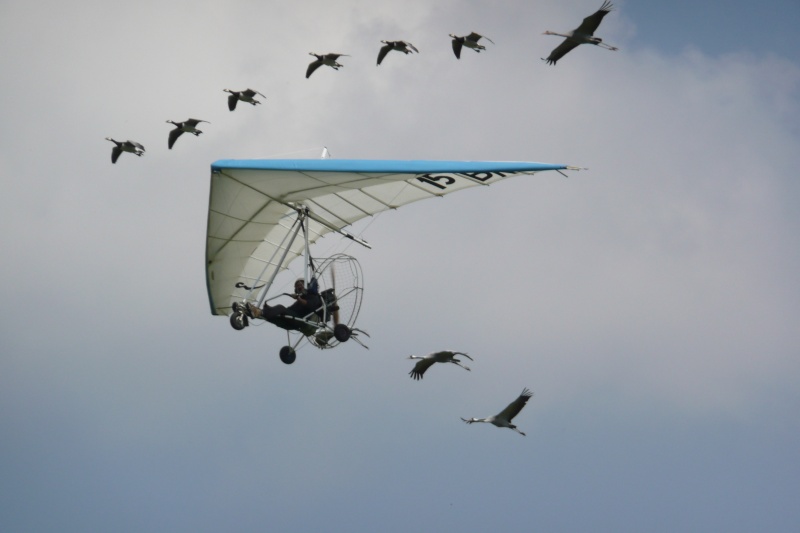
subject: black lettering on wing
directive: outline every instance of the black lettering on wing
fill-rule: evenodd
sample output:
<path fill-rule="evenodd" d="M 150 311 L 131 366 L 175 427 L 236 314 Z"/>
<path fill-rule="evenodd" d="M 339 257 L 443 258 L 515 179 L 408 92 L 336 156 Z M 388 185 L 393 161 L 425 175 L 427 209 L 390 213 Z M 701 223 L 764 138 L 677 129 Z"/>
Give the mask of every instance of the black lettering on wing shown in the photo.
<path fill-rule="evenodd" d="M 504 172 L 477 172 L 473 173 L 459 173 L 468 178 L 485 183 L 493 178 L 497 177 L 502 178 L 506 177 L 510 173 Z"/>
<path fill-rule="evenodd" d="M 446 187 L 455 183 L 455 178 L 449 175 L 437 175 L 426 174 L 416 177 L 418 181 L 429 184 L 442 190 L 446 189 Z"/>

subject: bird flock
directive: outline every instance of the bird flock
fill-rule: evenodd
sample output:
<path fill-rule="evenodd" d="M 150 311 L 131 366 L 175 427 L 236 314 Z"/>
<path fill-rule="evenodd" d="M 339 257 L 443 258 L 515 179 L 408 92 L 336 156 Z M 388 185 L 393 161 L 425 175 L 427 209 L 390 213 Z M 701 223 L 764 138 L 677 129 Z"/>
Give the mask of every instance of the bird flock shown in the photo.
<path fill-rule="evenodd" d="M 572 31 L 560 33 L 545 30 L 544 35 L 559 36 L 565 38 L 547 57 L 541 59 L 550 65 L 554 65 L 570 51 L 582 44 L 591 44 L 613 51 L 619 49 L 603 42 L 601 38 L 593 36 L 604 17 L 614 8 L 609 0 L 605 0 L 600 9 L 583 19 L 582 23 Z M 524 436 L 526 435 L 511 422 L 525 406 L 534 393 L 525 387 L 521 394 L 496 415 L 483 418 L 460 418 L 467 424 L 480 423 L 490 423 L 497 427 L 511 429 Z M 469 371 L 471 370 L 455 357 L 461 356 L 473 361 L 472 357 L 462 351 L 442 350 L 423 356 L 411 355 L 407 358 L 418 361 L 409 373 L 412 379 L 420 381 L 428 369 L 437 363 L 450 363 Z M 496 44 L 490 38 L 473 31 L 466 35 L 461 36 L 450 34 L 452 50 L 456 58 L 460 60 L 462 51 L 465 47 L 477 53 L 485 52 L 486 48 L 480 41 Z M 167 141 L 168 149 L 172 149 L 178 138 L 185 133 L 189 133 L 197 137 L 203 133 L 197 125 L 210 122 L 200 119 L 190 118 L 180 122 L 166 120 L 175 127 L 169 132 Z M 309 55 L 315 58 L 307 67 L 305 75 L 307 79 L 322 66 L 327 66 L 337 71 L 344 66 L 338 59 L 351 56 L 347 54 L 335 53 L 318 54 L 310 51 Z M 266 99 L 265 95 L 251 88 L 237 91 L 226 88 L 228 110 L 234 112 L 240 101 L 256 106 L 262 103 L 256 96 Z M 390 52 L 395 51 L 406 55 L 420 52 L 417 48 L 408 41 L 398 40 L 381 40 L 382 45 L 378 52 L 376 65 L 380 66 Z M 120 141 L 107 137 L 114 144 L 111 157 L 112 163 L 116 163 L 121 154 L 125 152 L 141 157 L 146 151 L 143 145 L 132 140 Z"/>
<path fill-rule="evenodd" d="M 493 416 L 482 418 L 460 418 L 468 424 L 479 422 L 490 423 L 498 427 L 511 429 L 525 436 L 524 432 L 520 431 L 511 421 L 517 416 L 526 404 L 529 398 L 534 395 L 526 387 L 519 396 L 499 413 Z M 462 352 L 447 350 L 433 352 L 425 356 L 410 355 L 408 359 L 419 360 L 409 374 L 413 380 L 421 380 L 425 372 L 436 363 L 451 363 L 470 371 L 468 367 L 464 366 L 456 356 L 463 356 L 474 361 L 468 354 Z"/>
<path fill-rule="evenodd" d="M 578 27 L 570 32 L 562 33 L 547 31 L 543 34 L 559 36 L 564 38 L 560 45 L 553 49 L 547 58 L 541 59 L 550 65 L 554 65 L 566 54 L 581 44 L 593 44 L 606 49 L 614 51 L 619 49 L 602 42 L 601 38 L 593 36 L 603 19 L 612 9 L 612 4 L 606 0 L 596 12 L 586 17 Z M 482 418 L 461 418 L 466 424 L 481 423 L 489 423 L 497 427 L 510 429 L 523 436 L 527 435 L 511 422 L 523 409 L 534 393 L 525 387 L 522 392 L 498 414 Z M 428 369 L 437 363 L 451 363 L 470 371 L 470 367 L 464 366 L 456 356 L 463 356 L 473 361 L 472 357 L 463 352 L 444 350 L 422 356 L 410 355 L 407 359 L 418 360 L 409 374 L 412 379 L 421 380 Z M 494 44 L 488 37 L 473 32 L 465 36 L 450 34 L 454 55 L 460 60 L 462 49 L 466 47 L 480 53 L 487 48 L 478 42 L 482 39 Z M 405 42 L 383 42 L 387 44 L 382 48 L 379 56 L 378 63 L 392 50 L 399 50 L 409 54 L 409 48 L 418 51 Z"/>
<path fill-rule="evenodd" d="M 545 31 L 545 35 L 559 36 L 564 38 L 560 45 L 553 49 L 547 58 L 540 58 L 550 65 L 554 65 L 566 54 L 581 44 L 592 44 L 615 52 L 618 48 L 607 44 L 594 34 L 603 19 L 613 8 L 610 0 L 605 0 L 601 7 L 594 13 L 586 17 L 578 27 L 565 33 Z M 487 47 L 480 43 L 481 39 L 494 44 L 490 38 L 473 31 L 467 35 L 460 36 L 450 33 L 452 49 L 456 59 L 460 59 L 464 46 L 478 53 L 485 51 Z M 190 133 L 197 137 L 204 132 L 196 128 L 199 123 L 209 123 L 204 120 L 190 118 L 180 122 L 166 120 L 175 126 L 168 134 L 168 148 L 172 149 L 177 139 L 184 133 Z M 309 52 L 315 59 L 307 67 L 305 76 L 307 80 L 321 65 L 337 70 L 345 66 L 337 60 L 350 55 L 339 53 L 330 53 L 320 54 Z M 390 51 L 396 51 L 405 55 L 420 51 L 408 41 L 398 40 L 393 41 L 383 40 L 377 58 L 377 65 L 380 66 Z M 113 142 L 111 161 L 115 163 L 124 151 L 140 157 L 145 154 L 145 146 L 132 140 L 118 141 L 106 136 L 106 140 Z M 252 88 L 239 91 L 224 89 L 228 94 L 228 109 L 234 112 L 239 101 L 245 102 L 255 106 L 261 103 L 255 96 L 267 97 Z"/>

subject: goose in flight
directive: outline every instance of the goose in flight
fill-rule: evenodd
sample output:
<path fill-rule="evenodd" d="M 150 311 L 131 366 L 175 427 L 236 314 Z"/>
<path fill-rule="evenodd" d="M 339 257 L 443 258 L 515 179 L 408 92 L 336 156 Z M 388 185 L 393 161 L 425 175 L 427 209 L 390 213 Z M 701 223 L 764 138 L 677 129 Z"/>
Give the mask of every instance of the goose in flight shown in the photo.
<path fill-rule="evenodd" d="M 255 95 L 259 95 L 266 98 L 262 93 L 249 88 L 242 91 L 235 91 L 228 89 L 224 89 L 224 92 L 230 93 L 228 100 L 228 106 L 230 111 L 234 111 L 239 100 L 249 103 L 254 106 L 260 104 L 261 102 L 255 99 Z"/>
<path fill-rule="evenodd" d="M 384 43 L 379 52 L 377 60 L 377 65 L 380 65 L 384 58 L 390 51 L 395 50 L 403 53 L 407 55 L 412 52 L 418 52 L 418 49 L 408 42 L 404 41 L 389 41 L 383 40 L 380 42 Z"/>
<path fill-rule="evenodd" d="M 469 368 L 461 364 L 460 360 L 454 356 L 461 355 L 473 361 L 471 357 L 465 353 L 454 351 L 445 350 L 431 353 L 423 357 L 423 356 L 410 355 L 407 359 L 417 359 L 419 360 L 409 374 L 413 379 L 418 380 L 422 378 L 427 369 L 436 363 L 452 363 L 469 371 Z"/>
<path fill-rule="evenodd" d="M 523 408 L 526 404 L 529 398 L 533 396 L 532 392 L 525 388 L 517 399 L 512 402 L 497 415 L 484 418 L 474 418 L 466 419 L 462 417 L 461 419 L 468 424 L 479 422 L 485 422 L 490 423 L 498 427 L 510 428 L 524 436 L 526 435 L 510 422 Z"/>
<path fill-rule="evenodd" d="M 485 46 L 479 44 L 478 41 L 483 38 L 494 44 L 492 40 L 475 32 L 471 32 L 469 35 L 463 36 L 457 36 L 453 34 L 448 35 L 452 38 L 452 45 L 453 51 L 458 60 L 460 59 L 461 51 L 463 46 L 470 48 L 477 52 L 485 51 Z"/>
<path fill-rule="evenodd" d="M 166 122 L 175 125 L 174 129 L 170 131 L 168 141 L 168 148 L 171 150 L 175 142 L 184 132 L 191 133 L 198 137 L 202 132 L 201 130 L 197 129 L 197 125 L 202 122 L 208 123 L 208 121 L 190 118 L 182 122 L 178 122 L 167 120 Z"/>
<path fill-rule="evenodd" d="M 122 152 L 127 152 L 132 153 L 137 156 L 141 156 L 145 151 L 145 147 L 136 142 L 128 140 L 123 142 L 117 141 L 109 137 L 105 139 L 112 142 L 116 145 L 112 149 L 112 153 L 111 157 L 112 163 L 116 163 Z"/>
<path fill-rule="evenodd" d="M 553 35 L 565 37 L 564 41 L 552 51 L 548 57 L 541 59 L 554 66 L 560 58 L 576 47 L 581 44 L 593 44 L 614 51 L 619 49 L 602 42 L 602 39 L 593 35 L 603 19 L 613 8 L 612 4 L 609 0 L 605 0 L 601 8 L 591 15 L 586 17 L 578 28 L 570 32 L 563 34 L 545 30 L 544 35 Z"/>
<path fill-rule="evenodd" d="M 316 54 L 312 52 L 308 55 L 316 56 L 316 60 L 310 63 L 307 69 L 306 78 L 309 78 L 316 69 L 323 65 L 331 66 L 335 71 L 344 65 L 337 62 L 338 57 L 349 56 L 346 54 L 330 53 L 326 54 Z"/>

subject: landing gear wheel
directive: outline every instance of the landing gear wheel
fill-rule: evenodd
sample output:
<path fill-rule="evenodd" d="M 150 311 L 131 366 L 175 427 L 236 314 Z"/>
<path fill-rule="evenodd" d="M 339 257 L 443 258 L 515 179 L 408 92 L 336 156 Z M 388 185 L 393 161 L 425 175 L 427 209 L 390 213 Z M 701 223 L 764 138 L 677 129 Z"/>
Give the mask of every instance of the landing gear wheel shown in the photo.
<path fill-rule="evenodd" d="M 243 329 L 248 326 L 248 319 L 244 314 L 239 312 L 240 313 L 235 313 L 231 314 L 230 319 L 230 323 L 233 328 L 238 331 Z"/>
<path fill-rule="evenodd" d="M 337 340 L 341 343 L 345 342 L 349 339 L 351 335 L 351 331 L 345 324 L 339 324 L 334 327 L 334 335 Z"/>
<path fill-rule="evenodd" d="M 291 346 L 285 346 L 280 349 L 279 355 L 282 362 L 288 365 L 293 363 L 296 359 L 296 352 Z"/>

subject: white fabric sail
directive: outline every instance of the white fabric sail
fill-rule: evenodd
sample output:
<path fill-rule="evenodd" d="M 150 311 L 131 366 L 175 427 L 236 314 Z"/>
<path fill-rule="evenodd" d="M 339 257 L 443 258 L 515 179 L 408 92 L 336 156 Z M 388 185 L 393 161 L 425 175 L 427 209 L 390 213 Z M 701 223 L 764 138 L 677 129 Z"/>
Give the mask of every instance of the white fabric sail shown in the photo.
<path fill-rule="evenodd" d="M 566 170 L 566 165 L 523 162 L 427 161 L 306 159 L 287 160 L 221 160 L 212 164 L 206 247 L 206 270 L 207 286 L 212 315 L 230 314 L 232 303 L 245 297 L 252 287 L 277 271 L 282 270 L 304 250 L 302 237 L 291 242 L 287 237 L 300 209 L 308 211 L 308 239 L 311 244 L 330 231 L 339 231 L 358 220 L 423 199 L 449 194 L 467 188 L 488 185 L 507 178 L 550 170 Z"/>

